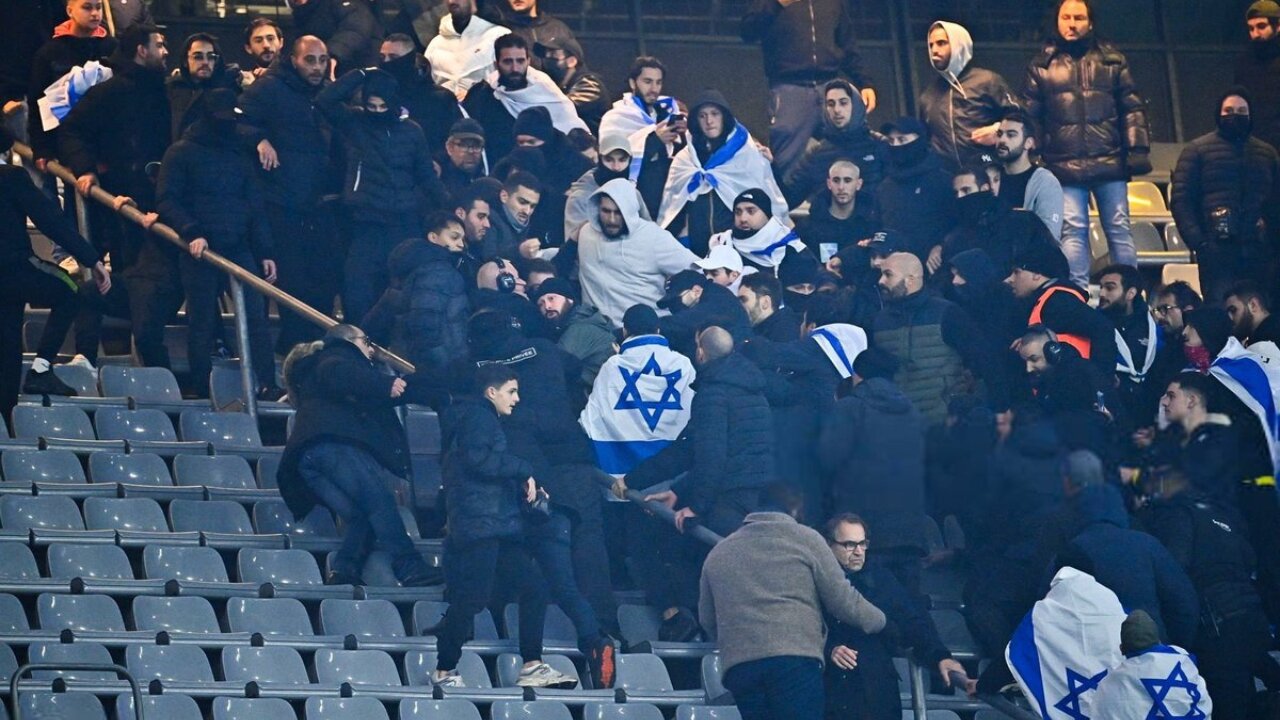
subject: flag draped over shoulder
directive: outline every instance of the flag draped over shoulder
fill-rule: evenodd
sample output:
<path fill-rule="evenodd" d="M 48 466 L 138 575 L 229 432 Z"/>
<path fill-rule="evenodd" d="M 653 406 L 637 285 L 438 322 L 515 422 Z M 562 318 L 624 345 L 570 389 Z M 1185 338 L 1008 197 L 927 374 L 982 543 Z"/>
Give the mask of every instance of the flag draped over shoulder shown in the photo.
<path fill-rule="evenodd" d="M 1093 703 L 1099 717 L 1103 716 L 1104 707 L 1107 720 L 1145 720 L 1149 718 L 1182 718 L 1190 720 L 1206 720 L 1212 716 L 1212 703 L 1207 686 L 1200 676 L 1194 659 L 1183 648 L 1160 644 L 1127 658 L 1117 667 L 1113 668 L 1099 684 Z"/>
<path fill-rule="evenodd" d="M 685 147 L 673 158 L 656 221 L 662 227 L 668 227 L 688 202 L 708 192 L 715 192 L 725 206 L 732 209 L 735 198 L 741 193 L 752 188 L 761 188 L 770 196 L 773 216 L 785 225 L 790 225 L 789 208 L 776 181 L 770 164 L 760 152 L 746 127 L 739 123 L 731 130 L 724 144 L 712 153 L 704 165 L 691 145 Z"/>
<path fill-rule="evenodd" d="M 1273 469 L 1280 468 L 1280 415 L 1280 368 L 1266 356 L 1244 348 L 1235 338 L 1230 338 L 1224 348 L 1210 366 L 1209 373 L 1215 377 L 1256 415 L 1267 437 Z"/>
<path fill-rule="evenodd" d="M 48 132 L 58 127 L 60 123 L 90 88 L 107 80 L 113 76 L 112 70 L 96 61 L 90 61 L 81 66 L 75 66 L 71 70 L 44 89 L 44 93 L 37 101 L 43 131 Z"/>
<path fill-rule="evenodd" d="M 619 353 L 605 362 L 597 376 L 589 399 L 579 421 L 592 443 L 600 469 L 614 475 L 625 475 L 641 461 L 656 454 L 676 439 L 687 424 L 694 391 L 689 387 L 697 374 L 688 358 L 670 349 L 666 339 L 658 335 L 643 335 L 628 339 L 621 345 Z"/>
<path fill-rule="evenodd" d="M 867 332 L 855 325 L 838 323 L 822 326 L 812 331 L 809 337 L 817 343 L 843 380 L 853 376 L 853 362 L 860 353 L 868 348 Z"/>
<path fill-rule="evenodd" d="M 1089 720 L 1095 717 L 1090 711 L 1099 685 L 1110 669 L 1124 660 L 1119 650 L 1121 627 L 1126 614 L 1115 594 L 1088 574 L 1065 566 L 1054 576 L 1048 594 L 1034 606 L 1016 630 L 1006 650 L 1006 662 L 1024 694 L 1045 720 Z"/>
<path fill-rule="evenodd" d="M 619 133 L 627 137 L 630 147 L 631 160 L 630 178 L 636 181 L 642 166 L 646 142 L 649 136 L 657 126 L 657 118 L 650 113 L 643 100 L 631 93 L 625 93 L 622 98 L 614 103 L 610 111 L 604 114 L 600 123 L 600 138 Z M 667 96 L 660 96 L 657 102 L 669 115 L 677 112 L 677 104 L 674 98 Z"/>

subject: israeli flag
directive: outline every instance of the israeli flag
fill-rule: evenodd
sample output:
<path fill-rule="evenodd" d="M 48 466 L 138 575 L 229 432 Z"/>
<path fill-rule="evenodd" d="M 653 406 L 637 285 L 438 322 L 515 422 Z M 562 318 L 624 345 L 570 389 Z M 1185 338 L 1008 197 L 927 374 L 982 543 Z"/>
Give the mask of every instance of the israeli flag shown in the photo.
<path fill-rule="evenodd" d="M 1016 630 L 1006 650 L 1006 661 L 1024 694 L 1045 720 L 1083 720 L 1111 718 L 1111 714 L 1094 715 L 1091 711 L 1099 685 L 1111 668 L 1120 664 L 1123 659 L 1119 649 L 1121 625 L 1127 616 L 1115 594 L 1088 574 L 1066 566 L 1055 575 L 1045 598 L 1037 602 Z"/>
<path fill-rule="evenodd" d="M 1118 667 L 1113 668 L 1099 684 L 1094 699 L 1094 708 L 1106 708 L 1105 714 L 1108 720 L 1146 720 L 1150 718 L 1182 718 L 1192 720 L 1207 720 L 1212 717 L 1212 703 L 1206 684 L 1199 675 L 1195 660 L 1183 648 L 1160 644 L 1126 658 Z"/>
<path fill-rule="evenodd" d="M 812 331 L 809 337 L 816 342 L 842 379 L 849 379 L 853 374 L 853 362 L 859 354 L 868 348 L 867 332 L 855 325 L 838 323 L 822 326 Z"/>
<path fill-rule="evenodd" d="M 90 61 L 81 66 L 77 66 L 45 88 L 44 93 L 37 101 L 43 131 L 48 132 L 57 128 L 74 106 L 87 92 L 90 87 L 104 82 L 113 76 L 112 70 L 96 61 Z"/>
<path fill-rule="evenodd" d="M 678 437 L 688 422 L 694 391 L 689 387 L 697 375 L 688 357 L 670 349 L 668 341 L 660 335 L 645 335 L 630 338 L 621 344 L 619 353 L 606 361 L 598 374 L 586 406 L 578 420 L 592 442 L 599 468 L 615 476 L 625 475 L 642 461 L 658 453 Z"/>
<path fill-rule="evenodd" d="M 1245 404 L 1258 418 L 1266 434 L 1273 465 L 1273 469 L 1280 468 L 1280 420 L 1276 409 L 1280 408 L 1280 368 L 1267 357 L 1247 349 L 1234 338 L 1230 338 L 1224 348 L 1210 366 L 1209 373 L 1216 378 Z"/>

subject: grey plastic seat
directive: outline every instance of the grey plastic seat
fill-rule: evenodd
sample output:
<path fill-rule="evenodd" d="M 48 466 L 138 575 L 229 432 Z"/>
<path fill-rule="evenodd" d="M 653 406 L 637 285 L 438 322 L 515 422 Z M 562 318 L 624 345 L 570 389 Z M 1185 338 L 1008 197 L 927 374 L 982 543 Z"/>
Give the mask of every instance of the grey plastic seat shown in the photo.
<path fill-rule="evenodd" d="M 389 554 L 385 551 L 375 550 L 368 555 L 361 571 L 361 576 L 366 586 L 377 587 L 400 587 L 399 580 L 396 578 Z M 326 557 L 326 570 L 331 573 L 336 552 L 330 552 Z"/>
<path fill-rule="evenodd" d="M 538 701 L 530 702 L 501 700 L 493 703 L 490 714 L 491 720 L 573 720 L 569 710 L 564 704 L 556 701 Z"/>
<path fill-rule="evenodd" d="M 544 641 L 576 644 L 578 640 L 577 632 L 572 622 L 560 607 L 556 605 L 548 605 L 544 621 Z M 518 638 L 519 632 L 519 606 L 515 603 L 509 603 L 504 609 L 504 626 L 508 638 Z"/>
<path fill-rule="evenodd" d="M 323 580 L 314 557 L 307 551 L 296 549 L 283 550 L 244 548 L 238 552 L 237 566 L 240 581 L 258 584 L 269 583 L 277 585 L 323 585 Z"/>
<path fill-rule="evenodd" d="M 180 581 L 223 583 L 229 582 L 225 566 L 218 552 L 212 548 L 154 545 L 148 545 L 143 552 L 143 564 L 147 579 L 176 579 Z"/>
<path fill-rule="evenodd" d="M 92 483 L 118 483 L 134 485 L 161 486 L 168 486 L 173 484 L 168 468 L 160 456 L 152 453 L 136 453 L 132 454 L 95 452 L 89 456 L 89 473 Z"/>
<path fill-rule="evenodd" d="M 174 480 L 178 486 L 203 486 L 236 489 L 256 489 L 256 482 L 251 468 L 244 458 L 233 455 L 210 456 L 194 455 L 179 455 L 174 458 Z"/>
<path fill-rule="evenodd" d="M 432 455 L 441 453 L 441 430 L 438 415 L 433 411 L 422 409 L 415 407 L 410 407 L 407 411 L 405 417 L 405 429 L 411 454 L 423 454 Z"/>
<path fill-rule="evenodd" d="M 658 640 L 661 623 L 661 617 L 660 610 L 651 606 L 641 605 L 623 604 L 618 607 L 617 618 L 621 633 L 628 644 L 633 645 L 646 641 L 650 642 Z"/>
<path fill-rule="evenodd" d="M 209 442 L 216 448 L 239 447 L 261 447 L 262 443 L 257 426 L 252 417 L 243 413 L 227 412 L 223 413 L 198 410 L 184 410 L 180 416 L 179 423 L 183 441 Z"/>
<path fill-rule="evenodd" d="M 96 436 L 88 416 L 82 408 L 67 406 L 56 406 L 46 407 L 19 405 L 14 408 L 13 415 L 15 438 L 22 439 L 54 438 L 78 440 L 96 440 Z"/>
<path fill-rule="evenodd" d="M 676 714 L 676 720 L 741 720 L 741 715 L 738 709 L 733 706 L 682 705 L 677 707 Z"/>
<path fill-rule="evenodd" d="M 643 653 L 626 653 L 617 655 L 616 686 L 629 691 L 650 692 L 673 692 L 673 685 L 666 667 L 661 658 L 655 655 Z"/>
<path fill-rule="evenodd" d="M 279 698 L 251 699 L 224 697 L 218 697 L 213 700 L 213 720 L 297 720 L 297 716 L 288 702 Z"/>
<path fill-rule="evenodd" d="M 31 551 L 26 545 L 18 543 L 6 543 L 0 553 L 0 581 L 25 581 L 38 580 L 41 576 L 35 560 Z"/>
<path fill-rule="evenodd" d="M 125 649 L 125 666 L 141 684 L 157 678 L 164 682 L 213 682 L 214 678 L 209 662 L 203 650 L 196 645 L 131 645 Z"/>
<path fill-rule="evenodd" d="M 296 598 L 237 598 L 228 599 L 226 612 L 229 632 L 258 632 L 264 635 L 287 636 L 313 636 L 313 629 L 305 608 Z"/>
<path fill-rule="evenodd" d="M 980 651 L 976 641 L 969 632 L 967 624 L 962 614 L 958 611 L 941 609 L 929 611 L 939 636 L 945 647 L 949 648 L 957 657 L 976 657 Z"/>
<path fill-rule="evenodd" d="M 256 476 L 259 487 L 265 489 L 278 488 L 277 477 L 280 461 L 279 457 L 269 456 L 264 456 L 258 460 L 256 471 Z"/>
<path fill-rule="evenodd" d="M 447 603 L 440 601 L 429 601 L 425 600 L 414 603 L 412 619 L 414 635 L 426 635 L 428 630 L 435 627 L 441 622 L 448 607 Z M 489 610 L 485 609 L 476 615 L 474 622 L 474 639 L 479 640 L 495 640 L 499 638 L 493 618 Z"/>
<path fill-rule="evenodd" d="M 398 610 L 390 601 L 377 599 L 371 600 L 358 600 L 324 599 L 320 605 L 320 623 L 321 633 L 327 635 L 350 635 L 385 638 L 405 636 L 404 627 Z"/>
<path fill-rule="evenodd" d="M 74 389 L 78 398 L 92 398 L 101 397 L 98 388 L 97 377 L 93 371 L 81 365 L 63 364 L 54 364 L 52 369 L 56 377 Z M 23 373 L 23 381 L 29 369 L 29 363 L 24 362 Z"/>
<path fill-rule="evenodd" d="M 157 441 L 176 441 L 177 437 L 171 420 L 162 410 L 147 408 L 132 410 L 125 408 L 101 408 L 95 414 L 94 421 L 98 438 L 104 440 Z"/>
<path fill-rule="evenodd" d="M 0 594 L 0 632 L 9 633 L 25 632 L 30 629 L 25 610 L 20 600 L 13 594 Z"/>
<path fill-rule="evenodd" d="M 322 685 L 337 686 L 345 682 L 356 685 L 401 686 L 400 676 L 391 657 L 385 652 L 377 650 L 347 650 L 321 649 L 316 651 L 314 665 L 317 682 Z"/>
<path fill-rule="evenodd" d="M 202 717 L 199 708 L 194 699 L 185 695 L 167 693 L 163 695 L 143 695 L 143 706 L 146 720 L 194 720 Z M 131 693 L 123 693 L 117 696 L 115 705 L 117 720 L 125 720 L 136 717 L 134 710 L 133 697 Z"/>
<path fill-rule="evenodd" d="M 154 500 L 147 498 L 109 498 L 89 497 L 84 503 L 85 526 L 91 530 L 115 530 L 164 533 L 169 531 L 168 523 L 158 503 Z"/>
<path fill-rule="evenodd" d="M 960 716 L 952 710 L 942 709 L 929 709 L 926 713 L 926 720 L 960 720 Z M 909 710 L 902 710 L 902 720 L 914 720 L 915 716 L 913 711 Z"/>
<path fill-rule="evenodd" d="M 6 644 L 0 644 L 0 683 L 7 685 L 18 668 L 16 657 L 10 647 Z M 0 706 L 4 705 L 0 702 Z"/>
<path fill-rule="evenodd" d="M 83 664 L 112 665 L 113 661 L 109 651 L 100 643 L 86 642 L 65 643 L 55 642 L 37 642 L 28 646 L 28 661 L 33 664 Z M 50 679 L 58 677 L 91 681 L 112 681 L 118 678 L 117 672 L 107 669 L 102 670 L 32 670 L 32 676 L 38 679 Z"/>
<path fill-rule="evenodd" d="M 0 498 L 0 526 L 9 531 L 26 531 L 33 529 L 85 530 L 80 513 L 73 500 L 69 497 L 52 495 L 40 496 L 6 495 Z"/>
<path fill-rule="evenodd" d="M 181 403 L 183 398 L 176 378 L 169 369 L 160 367 L 131 367 L 107 365 L 99 369 L 99 379 L 103 395 L 110 397 L 131 397 L 141 403 Z"/>
<path fill-rule="evenodd" d="M 403 660 L 406 680 L 410 686 L 428 686 L 436 668 L 438 655 L 435 651 L 408 651 Z M 492 685 L 484 662 L 478 654 L 469 650 L 463 650 L 456 670 L 461 677 L 465 688 L 490 688 Z M 560 668 L 553 663 L 553 667 Z"/>
<path fill-rule="evenodd" d="M 75 454 L 66 450 L 6 450 L 0 458 L 0 462 L 6 482 L 29 482 L 82 483 L 87 482 L 83 468 Z"/>
<path fill-rule="evenodd" d="M 75 631 L 125 631 L 125 625 L 118 606 L 114 600 L 108 596 L 90 594 L 76 595 L 44 593 L 37 598 L 37 613 L 41 629 L 47 631 L 60 631 L 64 629 Z"/>
<path fill-rule="evenodd" d="M 68 580 L 75 578 L 90 578 L 124 580 L 134 580 L 131 564 L 123 549 L 114 545 L 96 544 L 53 543 L 48 547 L 48 565 L 51 579 Z"/>
<path fill-rule="evenodd" d="M 628 703 L 624 704 L 606 703 L 585 703 L 583 710 L 583 720 L 663 720 L 663 715 L 657 706 L 645 703 Z"/>
<path fill-rule="evenodd" d="M 132 608 L 136 630 L 190 633 L 220 633 L 221 629 L 209 600 L 198 596 L 182 596 L 176 597 L 139 595 L 134 598 Z"/>
<path fill-rule="evenodd" d="M 524 661 L 521 655 L 514 653 L 504 653 L 498 656 L 495 666 L 499 687 L 517 687 L 517 681 Z M 581 678 L 575 665 L 567 656 L 556 654 L 544 654 L 542 660 L 556 670 L 574 679 L 581 687 Z"/>
<path fill-rule="evenodd" d="M 436 700 L 421 698 L 406 698 L 400 701 L 398 714 L 399 720 L 481 720 L 480 712 L 471 702 L 458 698 Z"/>
<path fill-rule="evenodd" d="M 293 684 L 310 684 L 306 669 L 297 649 L 285 646 L 243 647 L 224 647 L 220 656 L 225 680 L 238 683 L 246 683 L 252 681 L 260 683 Z"/>
<path fill-rule="evenodd" d="M 720 705 L 732 701 L 732 695 L 723 685 L 723 673 L 721 656 L 718 651 L 703 656 L 700 665 L 702 686 L 705 691 L 708 703 Z"/>
<path fill-rule="evenodd" d="M 281 534 L 305 537 L 337 538 L 339 534 L 333 517 L 327 509 L 318 505 L 300 522 L 295 520 L 292 513 L 282 500 L 263 500 L 255 503 L 253 507 L 253 520 L 259 534 Z"/>
<path fill-rule="evenodd" d="M 230 534 L 238 534 L 253 535 L 254 531 L 247 513 L 241 504 L 231 501 L 203 501 L 175 500 L 170 503 L 170 521 L 175 532 L 196 531 Z"/>
<path fill-rule="evenodd" d="M 82 692 L 53 693 L 52 692 L 23 692 L 19 700 L 22 716 L 44 720 L 105 720 L 106 716 L 102 704 L 94 694 Z"/>
<path fill-rule="evenodd" d="M 305 704 L 306 720 L 390 720 L 386 709 L 378 699 L 369 697 L 334 698 L 309 697 Z"/>

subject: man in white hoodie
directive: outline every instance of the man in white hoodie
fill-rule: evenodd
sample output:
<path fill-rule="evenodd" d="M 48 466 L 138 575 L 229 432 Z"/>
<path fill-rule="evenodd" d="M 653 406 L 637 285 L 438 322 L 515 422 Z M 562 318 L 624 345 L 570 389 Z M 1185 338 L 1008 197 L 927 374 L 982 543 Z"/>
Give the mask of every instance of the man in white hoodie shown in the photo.
<path fill-rule="evenodd" d="M 591 196 L 597 213 L 579 233 L 579 273 L 584 302 L 595 307 L 617 328 L 622 326 L 623 315 L 631 306 L 639 304 L 654 306 L 665 294 L 667 278 L 691 267 L 699 258 L 678 242 L 671 234 L 640 214 L 640 203 L 634 187 L 628 179 L 619 178 L 608 181 Z"/>
<path fill-rule="evenodd" d="M 928 125 L 934 149 L 953 170 L 977 162 L 983 153 L 993 154 L 1000 122 L 1006 108 L 1016 105 L 1008 84 L 998 73 L 972 65 L 973 41 L 967 29 L 955 23 L 940 21 L 930 27 L 927 38 L 930 61 L 938 76 L 922 90 L 917 105 L 919 119 Z"/>
<path fill-rule="evenodd" d="M 509 29 L 489 22 L 475 15 L 475 0 L 447 0 L 449 13 L 440 20 L 438 35 L 428 44 L 425 54 L 430 64 L 434 81 L 455 94 L 460 102 L 465 96 L 470 87 L 482 81 L 494 66 L 494 42 L 497 38 L 510 33 Z"/>

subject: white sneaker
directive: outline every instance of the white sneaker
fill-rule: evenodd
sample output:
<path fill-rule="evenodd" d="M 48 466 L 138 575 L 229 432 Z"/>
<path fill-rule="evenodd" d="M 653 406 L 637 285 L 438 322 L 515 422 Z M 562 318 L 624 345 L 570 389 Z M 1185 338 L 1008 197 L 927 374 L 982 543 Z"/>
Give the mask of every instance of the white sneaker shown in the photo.
<path fill-rule="evenodd" d="M 82 354 L 77 354 L 64 365 L 82 367 L 92 373 L 96 373 L 97 371 L 93 364 Z"/>
<path fill-rule="evenodd" d="M 557 671 L 545 662 L 540 662 L 534 666 L 522 669 L 517 681 L 517 686 L 522 687 L 572 687 L 576 684 L 573 678 Z"/>
<path fill-rule="evenodd" d="M 448 672 L 444 677 L 437 678 L 434 674 L 431 676 L 430 683 L 432 687 L 460 688 L 464 687 L 462 679 L 457 670 Z"/>

